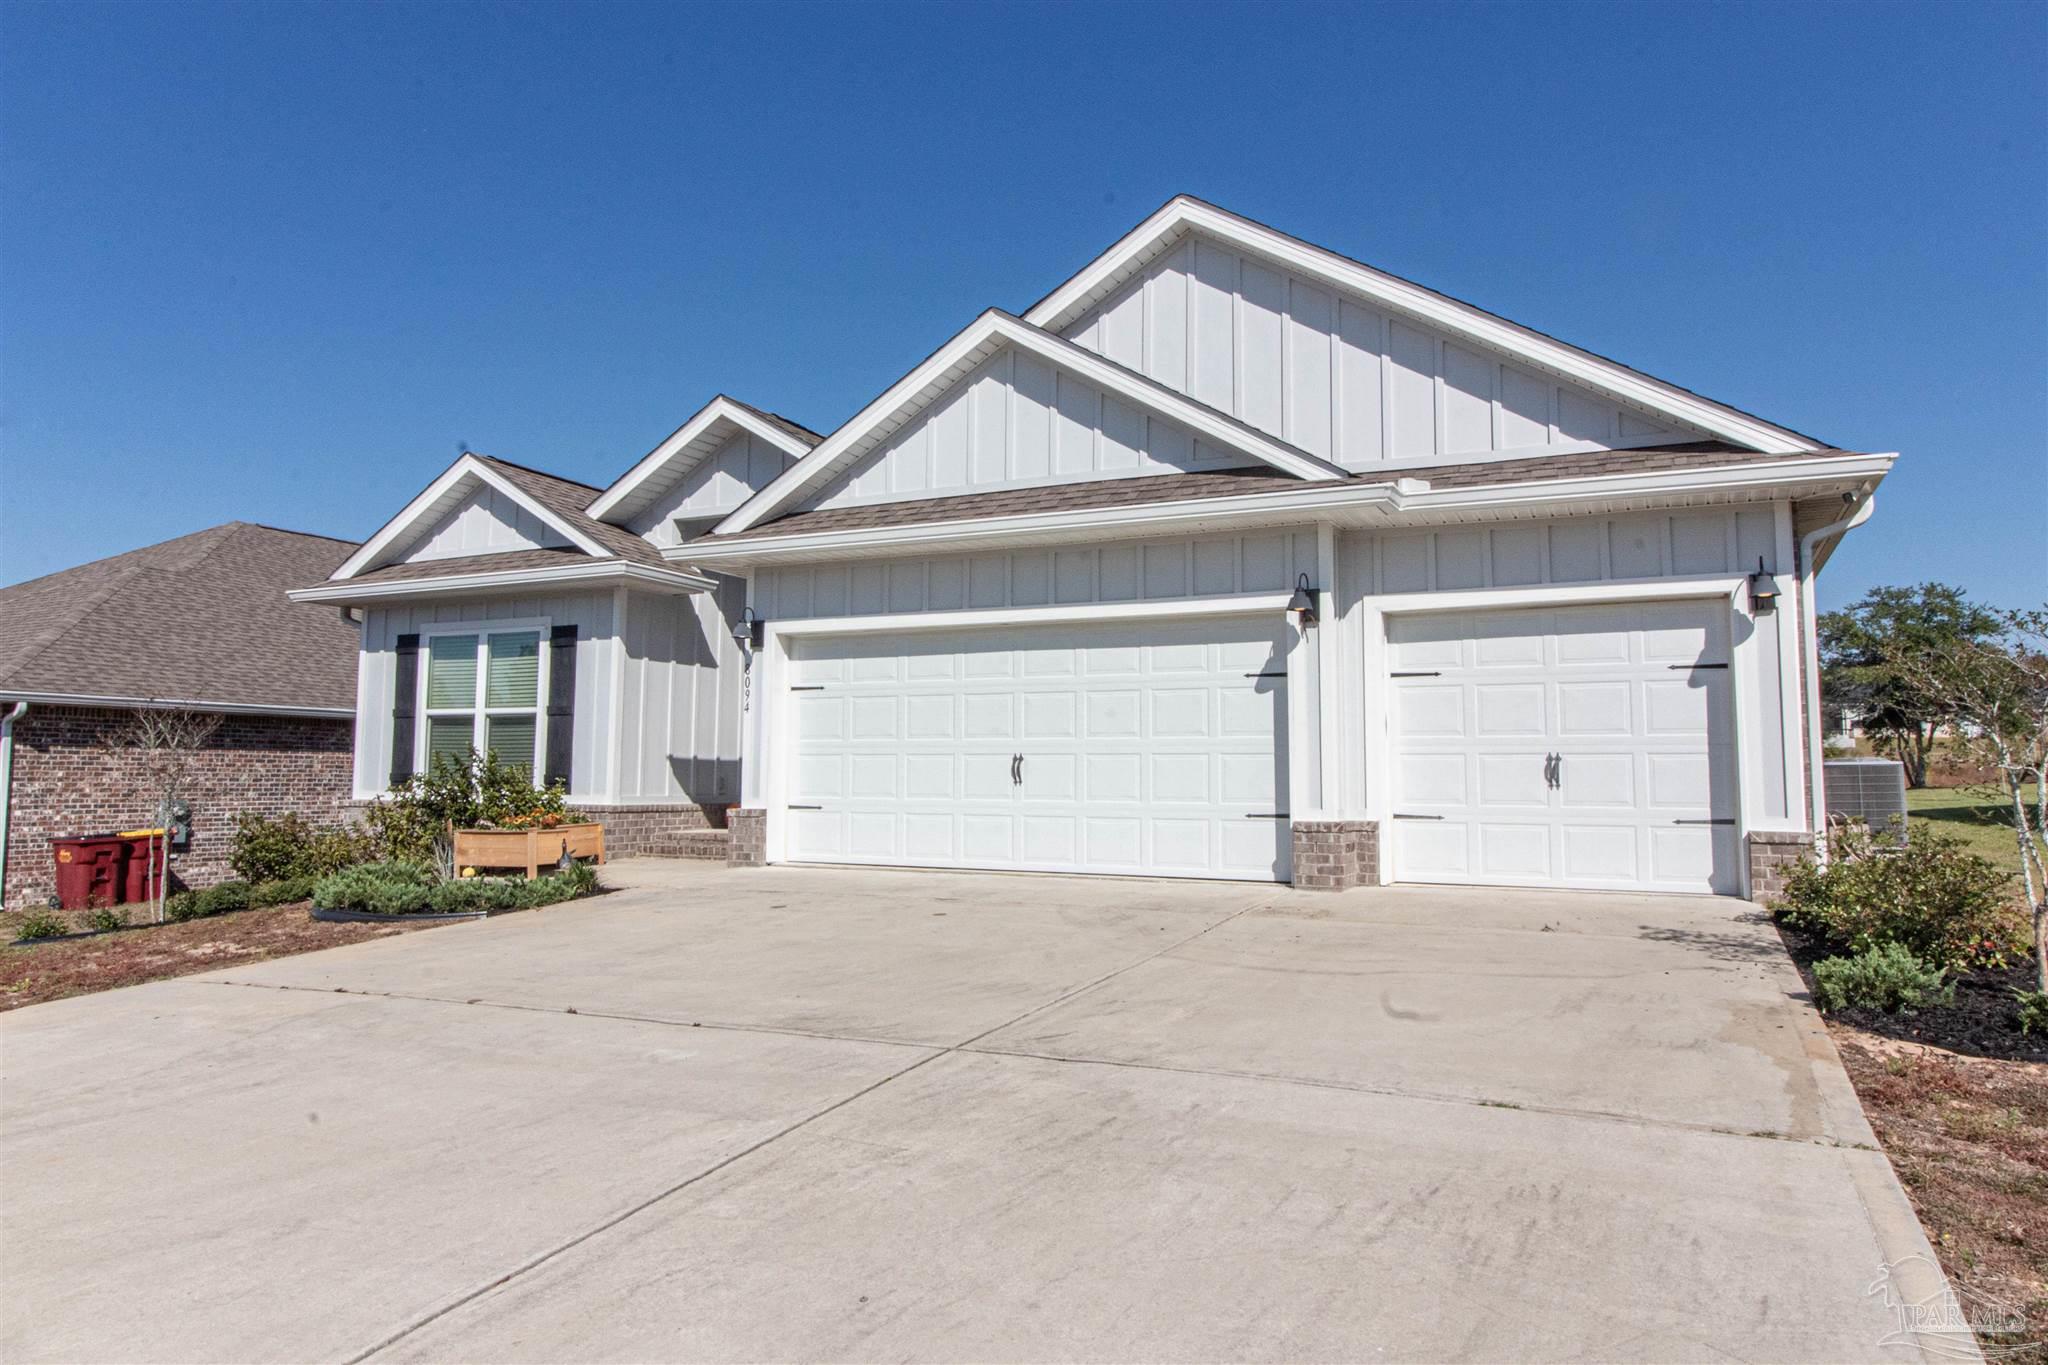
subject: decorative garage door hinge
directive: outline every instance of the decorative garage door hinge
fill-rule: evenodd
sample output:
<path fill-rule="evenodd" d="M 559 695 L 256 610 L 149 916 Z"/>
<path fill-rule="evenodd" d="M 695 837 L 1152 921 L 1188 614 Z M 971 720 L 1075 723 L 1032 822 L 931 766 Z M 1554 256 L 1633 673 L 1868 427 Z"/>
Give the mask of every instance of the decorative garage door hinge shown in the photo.
<path fill-rule="evenodd" d="M 1288 675 L 1283 671 L 1270 671 L 1268 672 L 1249 672 L 1243 675 L 1248 678 L 1283 678 Z"/>
<path fill-rule="evenodd" d="M 793 685 L 788 689 L 791 691 L 819 691 L 826 690 L 823 685 Z"/>
<path fill-rule="evenodd" d="M 1676 663 L 1668 665 L 1669 669 L 1674 671 L 1715 670 L 1726 670 L 1729 666 L 1726 662 L 1719 663 Z"/>
<path fill-rule="evenodd" d="M 1440 821 L 1446 818 L 1440 814 L 1427 814 L 1405 813 L 1395 812 L 1391 818 L 1402 820 L 1425 820 Z"/>
<path fill-rule="evenodd" d="M 1394 678 L 1415 677 L 1437 677 L 1442 675 L 1439 671 L 1390 671 L 1389 676 Z"/>
<path fill-rule="evenodd" d="M 1721 817 L 1719 818 L 1698 818 L 1690 819 L 1682 818 L 1674 819 L 1673 823 L 1679 825 L 1702 825 L 1731 826 L 1737 823 L 1734 817 Z"/>
<path fill-rule="evenodd" d="M 822 805 L 809 804 L 811 805 L 790 803 L 785 808 L 789 810 L 795 810 L 818 811 L 823 809 Z"/>
<path fill-rule="evenodd" d="M 1245 818 L 1252 819 L 1281 820 L 1290 818 L 1289 813 L 1285 812 L 1278 813 L 1248 813 Z"/>

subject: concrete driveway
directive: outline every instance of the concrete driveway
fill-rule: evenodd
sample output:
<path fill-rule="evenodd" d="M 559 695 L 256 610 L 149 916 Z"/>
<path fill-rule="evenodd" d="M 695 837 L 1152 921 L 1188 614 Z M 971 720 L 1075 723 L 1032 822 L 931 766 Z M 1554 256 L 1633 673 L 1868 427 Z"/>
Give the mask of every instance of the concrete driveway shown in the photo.
<path fill-rule="evenodd" d="M 596 900 L 0 1015 L 0 1351 L 8 1360 L 1331 1359 L 1864 1359 L 1919 1356 L 1890 1305 L 1941 1292 L 1939 1275 L 1915 1261 L 1889 1292 L 1869 1293 L 1884 1264 L 1928 1251 L 1775 935 L 1746 904 L 1705 899 L 1404 889 L 1321 895 L 1273 887 L 814 869 L 757 871 L 645 860 L 609 870 L 621 892 Z"/>

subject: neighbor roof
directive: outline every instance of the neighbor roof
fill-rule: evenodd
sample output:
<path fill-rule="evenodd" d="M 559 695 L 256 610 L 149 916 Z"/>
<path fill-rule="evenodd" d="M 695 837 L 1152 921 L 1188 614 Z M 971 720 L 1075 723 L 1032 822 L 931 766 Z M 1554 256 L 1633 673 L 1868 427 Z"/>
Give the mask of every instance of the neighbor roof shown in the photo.
<path fill-rule="evenodd" d="M 60 695 L 133 702 L 194 702 L 249 708 L 354 711 L 358 630 L 330 607 L 297 605 L 286 598 L 288 588 L 327 577 L 356 547 L 352 542 L 242 522 L 233 522 L 0 589 L 0 697 Z"/>

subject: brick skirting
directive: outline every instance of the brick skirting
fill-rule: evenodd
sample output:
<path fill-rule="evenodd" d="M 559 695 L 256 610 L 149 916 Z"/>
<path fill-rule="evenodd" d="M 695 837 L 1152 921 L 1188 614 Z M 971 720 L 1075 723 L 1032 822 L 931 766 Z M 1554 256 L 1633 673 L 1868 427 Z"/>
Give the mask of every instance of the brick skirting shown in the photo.
<path fill-rule="evenodd" d="M 747 809 L 735 808 L 728 811 L 728 827 L 731 832 L 727 855 L 728 865 L 734 867 L 759 867 L 765 865 L 766 809 Z"/>
<path fill-rule="evenodd" d="M 1299 889 L 1342 890 L 1378 882 L 1378 833 L 1376 821 L 1301 821 L 1292 825 L 1293 885 Z"/>
<path fill-rule="evenodd" d="M 1783 891 L 1786 874 L 1803 859 L 1813 857 L 1814 845 L 1812 836 L 1802 832 L 1751 832 L 1745 837 L 1749 871 L 1749 899 L 1759 904 L 1767 904 Z"/>
<path fill-rule="evenodd" d="M 727 807 L 718 805 L 644 803 L 640 804 L 578 808 L 578 816 L 604 824 L 607 858 L 656 855 L 673 847 L 681 836 L 693 831 L 724 828 Z"/>

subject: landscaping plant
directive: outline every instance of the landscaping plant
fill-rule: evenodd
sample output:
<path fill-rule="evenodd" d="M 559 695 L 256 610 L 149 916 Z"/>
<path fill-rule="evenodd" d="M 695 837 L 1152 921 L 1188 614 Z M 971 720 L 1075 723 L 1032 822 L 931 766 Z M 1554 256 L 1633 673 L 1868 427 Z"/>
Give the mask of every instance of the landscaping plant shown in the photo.
<path fill-rule="evenodd" d="M 545 789 L 533 785 L 527 765 L 505 764 L 493 750 L 480 755 L 472 751 L 463 756 L 436 755 L 426 772 L 414 774 L 367 811 L 382 857 L 447 867 L 451 857 L 445 846 L 447 828 L 466 829 L 489 825 L 524 828 L 536 824 L 564 822 L 568 815 L 566 787 L 559 782 Z"/>
<path fill-rule="evenodd" d="M 129 922 L 126 912 L 116 907 L 107 906 L 96 908 L 89 913 L 86 924 L 93 930 L 99 932 L 106 932 L 125 927 Z"/>
<path fill-rule="evenodd" d="M 238 878 L 252 883 L 323 876 L 347 866 L 376 859 L 376 836 L 368 830 L 341 826 L 319 827 L 293 811 L 273 820 L 249 811 L 239 814 L 229 861 Z"/>
<path fill-rule="evenodd" d="M 580 863 L 542 877 L 437 879 L 428 867 L 411 863 L 380 863 L 347 869 L 322 880 L 312 895 L 316 907 L 378 914 L 467 913 L 533 908 L 589 894 L 598 885 L 595 870 Z"/>
<path fill-rule="evenodd" d="M 1807 858 L 1792 870 L 1772 908 L 1790 926 L 1820 935 L 1833 945 L 1856 955 L 1894 944 L 1941 968 L 2002 964 L 2026 946 L 2025 927 L 2011 903 L 2009 875 L 1994 862 L 1969 850 L 1965 839 L 1917 822 L 1904 839 L 1873 833 L 1861 825 L 1843 825 L 1830 832 L 1828 861 L 1823 865 Z"/>
<path fill-rule="evenodd" d="M 2022 1034 L 2048 1033 L 2048 992 L 2014 990 L 2013 995 L 2017 1008 L 2017 1020 Z"/>
<path fill-rule="evenodd" d="M 1924 963 L 1903 945 L 1895 942 L 1873 947 L 1854 956 L 1826 958 L 1814 964 L 1815 1000 L 1821 1010 L 1828 1012 L 1857 1007 L 1893 1012 L 1909 1011 L 1930 1003 L 1945 1004 L 1953 1002 L 1954 986 L 1942 968 Z"/>
<path fill-rule="evenodd" d="M 69 926 L 61 917 L 48 911 L 32 910 L 24 915 L 18 927 L 17 941 L 21 942 L 61 936 L 69 932 Z"/>

